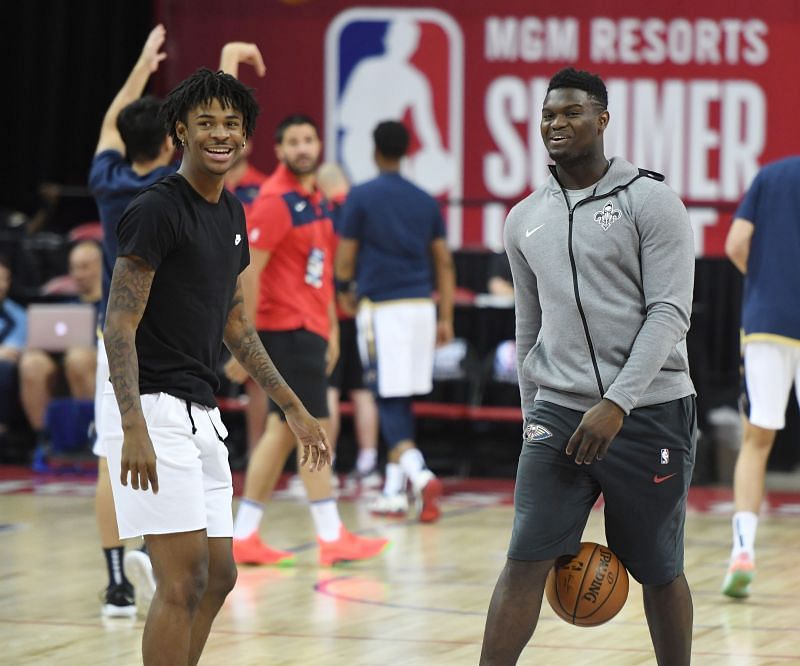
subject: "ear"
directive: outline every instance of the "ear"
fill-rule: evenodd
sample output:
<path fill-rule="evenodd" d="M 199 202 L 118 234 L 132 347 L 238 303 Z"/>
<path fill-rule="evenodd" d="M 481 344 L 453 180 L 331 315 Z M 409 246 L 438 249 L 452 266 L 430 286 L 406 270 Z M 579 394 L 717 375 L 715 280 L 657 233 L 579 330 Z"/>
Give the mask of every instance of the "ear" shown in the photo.
<path fill-rule="evenodd" d="M 185 123 L 181 121 L 176 121 L 175 126 L 175 131 L 181 143 L 181 144 L 185 144 L 188 137 L 188 129 Z"/>
<path fill-rule="evenodd" d="M 597 121 L 598 133 L 603 133 L 607 127 L 609 123 L 610 119 L 610 115 L 607 109 L 601 112 L 598 116 Z"/>

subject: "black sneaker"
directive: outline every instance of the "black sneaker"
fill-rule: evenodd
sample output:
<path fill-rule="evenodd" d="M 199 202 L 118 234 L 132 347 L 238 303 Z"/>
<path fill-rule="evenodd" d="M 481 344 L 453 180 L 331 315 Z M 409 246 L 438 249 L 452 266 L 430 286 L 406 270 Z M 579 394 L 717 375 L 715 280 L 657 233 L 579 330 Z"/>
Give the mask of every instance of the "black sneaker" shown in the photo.
<path fill-rule="evenodd" d="M 102 616 L 108 618 L 132 618 L 136 616 L 136 606 L 134 600 L 134 591 L 133 587 L 130 583 L 126 582 L 121 584 L 109 585 L 106 589 L 103 595 L 103 605 L 101 611 Z"/>

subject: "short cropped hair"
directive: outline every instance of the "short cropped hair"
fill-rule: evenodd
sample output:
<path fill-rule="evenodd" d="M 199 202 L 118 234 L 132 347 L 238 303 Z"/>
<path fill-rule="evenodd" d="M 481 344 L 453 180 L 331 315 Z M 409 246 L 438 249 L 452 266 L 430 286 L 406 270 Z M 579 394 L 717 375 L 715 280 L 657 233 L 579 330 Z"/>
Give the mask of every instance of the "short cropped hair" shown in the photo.
<path fill-rule="evenodd" d="M 167 131 L 159 114 L 162 101 L 152 96 L 144 96 L 125 106 L 120 112 L 117 118 L 117 127 L 125 146 L 127 158 L 132 162 L 153 160 L 158 157 L 161 147 L 167 135 Z"/>
<path fill-rule="evenodd" d="M 205 68 L 201 68 L 170 91 L 161 107 L 161 116 L 166 129 L 176 145 L 180 143 L 176 128 L 177 121 L 187 123 L 188 113 L 193 109 L 201 105 L 209 104 L 216 98 L 224 108 L 231 108 L 242 114 L 244 135 L 249 138 L 254 133 L 259 107 L 253 94 L 253 89 L 247 87 L 234 77 L 221 71 L 214 72 Z"/>
<path fill-rule="evenodd" d="M 608 98 L 606 86 L 603 81 L 598 75 L 569 67 L 561 70 L 554 75 L 550 80 L 547 90 L 548 94 L 551 90 L 561 88 L 571 88 L 583 90 L 599 105 L 605 110 L 608 105 Z"/>
<path fill-rule="evenodd" d="M 392 159 L 400 159 L 405 155 L 408 149 L 410 141 L 409 132 L 402 123 L 395 121 L 383 121 L 377 125 L 373 132 L 373 137 L 376 151 L 386 157 Z"/>
<path fill-rule="evenodd" d="M 303 125 L 309 125 L 313 127 L 318 137 L 320 136 L 319 129 L 315 121 L 307 115 L 299 113 L 295 113 L 284 118 L 278 125 L 275 131 L 274 139 L 276 144 L 280 144 L 283 142 L 284 134 L 289 127 Z"/>

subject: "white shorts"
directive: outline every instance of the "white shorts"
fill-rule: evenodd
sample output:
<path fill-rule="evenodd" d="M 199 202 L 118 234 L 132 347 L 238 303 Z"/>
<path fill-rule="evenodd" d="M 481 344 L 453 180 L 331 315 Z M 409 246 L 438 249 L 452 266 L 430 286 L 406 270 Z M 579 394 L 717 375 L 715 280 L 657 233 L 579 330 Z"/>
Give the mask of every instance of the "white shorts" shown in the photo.
<path fill-rule="evenodd" d="M 432 390 L 433 364 L 436 339 L 436 309 L 433 301 L 426 299 L 387 301 L 375 303 L 365 299 L 360 303 L 357 320 L 359 350 L 369 385 L 375 386 L 379 397 L 407 397 L 427 394 Z"/>
<path fill-rule="evenodd" d="M 800 405 L 800 346 L 793 346 L 776 342 L 756 341 L 746 343 L 744 349 L 744 359 L 746 402 L 746 416 L 751 424 L 761 428 L 772 430 L 782 430 L 785 425 L 785 415 L 792 383 L 795 383 L 796 397 Z"/>
<path fill-rule="evenodd" d="M 232 506 L 233 487 L 227 449 L 223 441 L 228 433 L 221 420 L 219 410 L 192 403 L 190 420 L 187 402 L 165 393 L 142 395 L 141 401 L 147 427 L 156 454 L 159 492 L 135 490 L 130 485 L 122 486 L 120 479 L 123 436 L 120 415 L 111 384 L 106 381 L 102 407 L 103 445 L 106 449 L 120 538 L 124 539 L 151 534 L 168 534 L 206 529 L 209 537 L 231 537 L 233 533 Z"/>
<path fill-rule="evenodd" d="M 102 337 L 98 337 L 96 378 L 94 402 L 94 418 L 95 440 L 93 446 L 93 453 L 99 457 L 106 457 L 107 454 L 101 436 L 101 424 L 103 397 L 106 384 L 109 381 L 110 373 L 107 355 Z"/>

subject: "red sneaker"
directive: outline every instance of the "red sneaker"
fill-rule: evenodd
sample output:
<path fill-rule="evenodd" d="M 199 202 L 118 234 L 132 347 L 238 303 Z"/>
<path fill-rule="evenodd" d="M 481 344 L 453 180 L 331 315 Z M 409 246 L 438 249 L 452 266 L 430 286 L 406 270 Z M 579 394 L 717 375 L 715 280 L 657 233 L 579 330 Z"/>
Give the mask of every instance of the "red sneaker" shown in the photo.
<path fill-rule="evenodd" d="M 320 548 L 319 555 L 319 561 L 322 566 L 332 566 L 340 562 L 355 561 L 372 558 L 384 552 L 390 543 L 388 539 L 382 538 L 367 538 L 354 535 L 341 526 L 338 540 L 332 542 L 328 542 L 317 539 Z"/>
<path fill-rule="evenodd" d="M 233 553 L 234 561 L 238 564 L 265 565 L 288 566 L 294 565 L 296 560 L 296 555 L 291 552 L 274 549 L 269 547 L 261 541 L 258 532 L 254 532 L 251 536 L 246 539 L 233 539 Z"/>
<path fill-rule="evenodd" d="M 415 481 L 413 484 L 414 493 L 420 522 L 426 523 L 435 522 L 439 518 L 441 513 L 440 504 L 440 499 L 443 493 L 443 483 L 433 473 L 428 470 L 424 470 Z"/>

